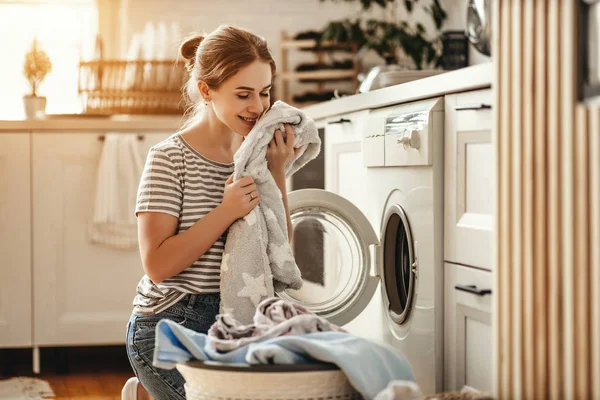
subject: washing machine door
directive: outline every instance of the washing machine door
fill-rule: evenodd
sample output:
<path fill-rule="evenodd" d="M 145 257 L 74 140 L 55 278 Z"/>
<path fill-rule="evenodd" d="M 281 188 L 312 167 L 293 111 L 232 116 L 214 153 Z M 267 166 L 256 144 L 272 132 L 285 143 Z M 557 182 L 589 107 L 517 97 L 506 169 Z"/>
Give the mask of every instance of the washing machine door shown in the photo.
<path fill-rule="evenodd" d="M 381 275 L 383 280 L 383 284 L 388 316 L 394 325 L 403 325 L 409 320 L 414 304 L 416 294 L 418 265 L 415 252 L 413 236 L 408 217 L 400 204 L 387 205 L 382 224 L 382 243 L 383 259 Z"/>
<path fill-rule="evenodd" d="M 379 278 L 373 275 L 371 245 L 378 245 L 379 241 L 376 232 L 362 212 L 348 200 L 334 193 L 318 189 L 304 189 L 288 193 L 288 204 L 293 227 L 293 237 L 292 246 L 297 264 L 301 271 L 304 283 L 300 290 L 287 290 L 277 294 L 282 298 L 300 304 L 337 325 L 341 326 L 351 321 L 362 312 L 371 299 L 378 285 Z"/>

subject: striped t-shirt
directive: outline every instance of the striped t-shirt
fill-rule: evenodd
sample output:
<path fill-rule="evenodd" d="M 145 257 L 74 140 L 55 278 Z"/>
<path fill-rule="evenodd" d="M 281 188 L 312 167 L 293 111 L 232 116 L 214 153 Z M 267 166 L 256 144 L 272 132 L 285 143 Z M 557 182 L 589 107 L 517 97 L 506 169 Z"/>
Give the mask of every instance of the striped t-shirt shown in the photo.
<path fill-rule="evenodd" d="M 233 164 L 220 163 L 207 158 L 191 147 L 180 134 L 176 133 L 150 149 L 140 183 L 137 196 L 136 213 L 145 211 L 167 213 L 178 218 L 177 234 L 185 231 L 222 202 L 225 182 L 234 170 Z M 153 283 L 145 274 L 137 286 L 137 294 L 134 300 L 134 314 L 156 314 L 166 309 L 177 302 L 187 294 L 218 293 L 220 286 L 220 267 L 225 240 L 224 233 L 206 253 L 190 266 L 176 275 L 158 284 Z"/>

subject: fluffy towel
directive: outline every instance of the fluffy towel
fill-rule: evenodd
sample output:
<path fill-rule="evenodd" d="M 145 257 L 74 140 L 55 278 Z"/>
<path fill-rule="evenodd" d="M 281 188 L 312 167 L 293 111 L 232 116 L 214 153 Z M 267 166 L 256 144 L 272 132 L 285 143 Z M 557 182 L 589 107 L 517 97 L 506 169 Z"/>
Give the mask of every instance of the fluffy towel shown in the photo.
<path fill-rule="evenodd" d="M 367 399 L 373 399 L 392 380 L 414 380 L 410 365 L 401 353 L 393 347 L 372 342 L 344 332 L 320 332 L 301 335 L 292 335 L 275 337 L 259 343 L 254 343 L 223 353 L 216 350 L 206 335 L 186 328 L 172 321 L 163 319 L 156 326 L 156 344 L 153 362 L 154 366 L 167 369 L 174 368 L 177 363 L 183 363 L 190 360 L 198 360 L 240 364 L 306 364 L 323 362 L 336 364 L 346 375 L 353 387 Z"/>
<path fill-rule="evenodd" d="M 105 136 L 97 177 L 95 205 L 93 216 L 89 228 L 90 242 L 101 244 L 120 249 L 137 249 L 137 222 L 135 216 L 135 206 L 138 186 L 143 167 L 143 160 L 139 153 L 137 135 L 112 133 Z"/>
<path fill-rule="evenodd" d="M 248 175 L 254 179 L 262 202 L 245 217 L 232 224 L 228 232 L 221 268 L 220 292 L 221 296 L 221 313 L 232 314 L 235 319 L 245 324 L 250 323 L 260 301 L 288 288 L 300 289 L 302 282 L 300 271 L 296 264 L 288 238 L 286 215 L 281 194 L 267 166 L 266 151 L 276 129 L 280 129 L 285 133 L 284 123 L 292 125 L 295 133 L 295 148 L 303 147 L 286 169 L 286 176 L 289 176 L 316 157 L 320 150 L 320 141 L 315 123 L 301 111 L 278 100 L 267 113 L 258 121 L 234 156 L 234 181 Z"/>
<path fill-rule="evenodd" d="M 216 350 L 222 352 L 231 351 L 250 344 L 262 342 L 275 337 L 289 335 L 299 335 L 309 333 L 328 331 L 346 332 L 343 329 L 320 317 L 303 307 L 274 297 L 266 299 L 259 304 L 256 311 L 253 324 L 243 325 L 227 314 L 222 314 L 217 317 L 217 321 L 212 325 L 208 333 L 209 339 Z"/>

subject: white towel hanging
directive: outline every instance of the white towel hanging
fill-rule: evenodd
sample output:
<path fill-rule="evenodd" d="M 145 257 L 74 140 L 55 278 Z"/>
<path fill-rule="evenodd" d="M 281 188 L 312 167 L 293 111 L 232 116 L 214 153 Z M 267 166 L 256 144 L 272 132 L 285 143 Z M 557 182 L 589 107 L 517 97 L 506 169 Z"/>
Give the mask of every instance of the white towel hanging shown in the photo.
<path fill-rule="evenodd" d="M 105 136 L 103 149 L 98 170 L 94 211 L 93 217 L 89 229 L 91 243 L 96 243 L 119 249 L 137 249 L 137 224 L 135 213 L 136 195 L 143 166 L 143 162 L 138 149 L 138 135 L 111 133 Z"/>

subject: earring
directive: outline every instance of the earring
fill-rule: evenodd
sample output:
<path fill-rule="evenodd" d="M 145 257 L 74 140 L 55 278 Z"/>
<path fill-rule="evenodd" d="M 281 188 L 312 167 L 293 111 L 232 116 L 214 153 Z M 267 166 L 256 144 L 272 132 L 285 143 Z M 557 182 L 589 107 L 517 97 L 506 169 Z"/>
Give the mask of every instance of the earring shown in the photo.
<path fill-rule="evenodd" d="M 208 101 L 205 99 L 204 98 L 203 102 L 206 107 L 208 105 Z"/>

